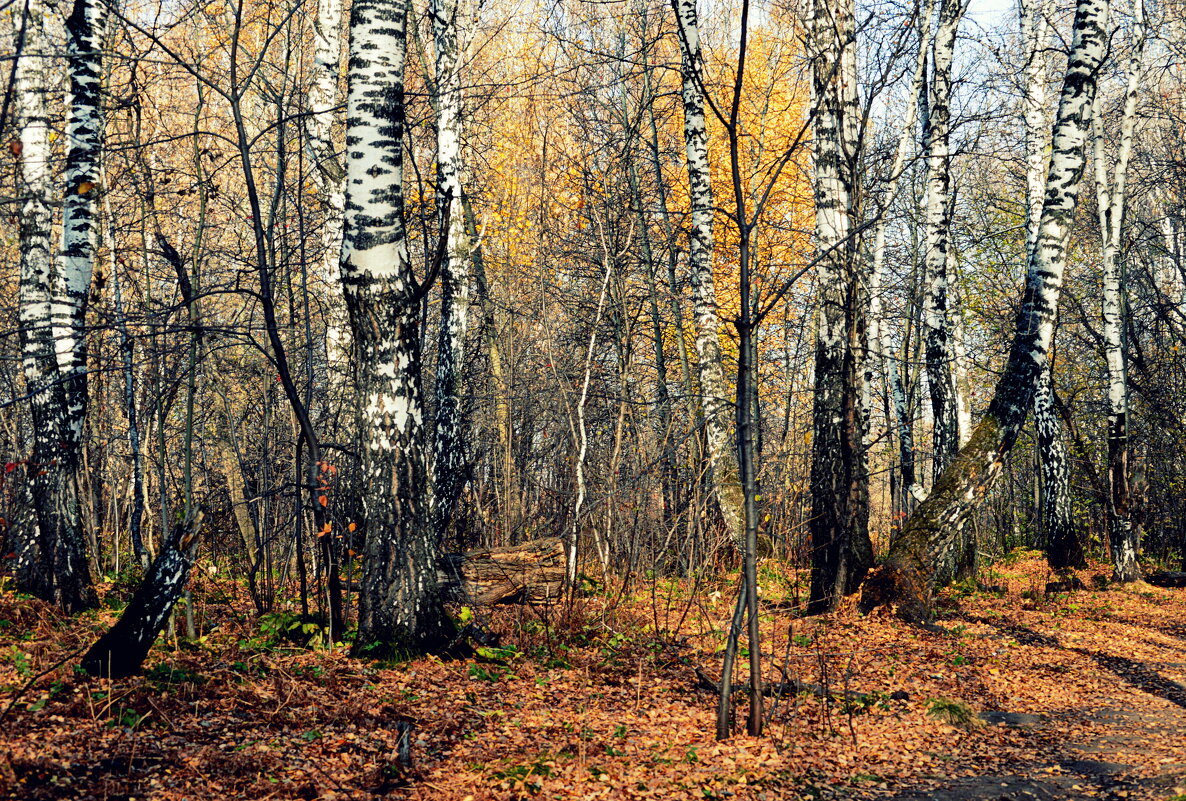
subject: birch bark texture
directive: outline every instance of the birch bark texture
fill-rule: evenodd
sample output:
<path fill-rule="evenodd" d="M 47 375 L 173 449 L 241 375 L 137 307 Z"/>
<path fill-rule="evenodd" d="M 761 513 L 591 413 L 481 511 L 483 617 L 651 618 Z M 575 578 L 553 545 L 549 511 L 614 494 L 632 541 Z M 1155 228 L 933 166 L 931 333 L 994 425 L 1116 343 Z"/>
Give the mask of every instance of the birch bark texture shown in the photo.
<path fill-rule="evenodd" d="M 422 652 L 443 645 L 447 628 L 435 577 L 439 546 L 428 520 L 424 413 L 421 383 L 420 302 L 423 290 L 413 276 L 404 219 L 403 148 L 405 121 L 404 92 L 408 6 L 406 0 L 356 0 L 351 8 L 346 135 L 347 173 L 342 269 L 345 290 L 358 357 L 358 389 L 362 426 L 365 544 L 356 652 L 371 655 Z"/>
<path fill-rule="evenodd" d="M 435 41 L 435 77 L 437 120 L 437 215 L 446 242 L 440 277 L 441 307 L 435 389 L 436 415 L 433 445 L 433 484 L 431 520 L 435 535 L 443 538 L 466 479 L 467 460 L 466 423 L 463 407 L 462 376 L 471 292 L 470 248 L 461 206 L 463 161 L 461 149 L 462 127 L 462 65 L 459 26 L 461 4 L 459 0 L 432 0 L 430 7 Z"/>
<path fill-rule="evenodd" d="M 684 135 L 691 209 L 688 262 L 696 333 L 695 339 L 705 435 L 714 490 L 730 538 L 739 551 L 744 545 L 744 500 L 731 424 L 733 415 L 724 373 L 720 343 L 720 326 L 713 268 L 714 236 L 714 201 L 710 177 L 705 109 L 705 62 L 701 47 L 696 0 L 672 0 L 677 22 L 677 32 L 681 53 L 682 98 L 684 109 Z"/>
<path fill-rule="evenodd" d="M 74 613 L 96 604 L 88 569 L 78 487 L 86 403 L 85 317 L 95 242 L 94 197 L 97 193 L 101 122 L 98 108 L 101 70 L 100 46 L 105 8 L 96 0 L 77 0 L 67 21 L 70 86 L 68 98 L 66 192 L 63 207 L 63 253 L 55 261 L 52 243 L 52 209 L 53 186 L 47 98 L 52 82 L 46 26 L 50 12 L 39 2 L 28 3 L 14 79 L 19 149 L 18 182 L 21 191 L 19 299 L 23 370 L 31 404 L 33 452 L 28 466 L 33 515 L 24 517 L 28 524 L 17 536 L 17 583 L 21 589 Z"/>
<path fill-rule="evenodd" d="M 927 168 L 925 196 L 926 236 L 923 312 L 926 369 L 933 421 L 933 444 L 932 475 L 937 479 L 959 450 L 958 393 L 955 380 L 955 355 L 949 306 L 950 288 L 951 215 L 952 211 L 950 137 L 951 71 L 958 28 L 966 6 L 964 0 L 940 0 L 936 33 L 932 47 L 928 108 L 924 128 Z"/>
<path fill-rule="evenodd" d="M 331 408 L 342 402 L 348 378 L 346 366 L 350 364 L 351 342 L 339 262 L 342 250 L 345 172 L 333 141 L 333 127 L 340 114 L 341 97 L 339 82 L 341 54 L 342 0 L 318 0 L 313 28 L 314 50 L 312 81 L 309 90 L 310 116 L 308 130 L 308 153 L 315 167 L 311 175 L 321 199 L 324 216 L 321 232 L 322 253 L 321 276 L 327 289 L 326 329 L 325 338 L 326 376 Z"/>
<path fill-rule="evenodd" d="M 988 409 L 965 446 L 935 484 L 928 499 L 915 510 L 881 566 L 866 584 L 860 604 L 865 611 L 881 605 L 896 606 L 898 614 L 909 621 L 929 621 L 935 570 L 964 525 L 998 475 L 1033 402 L 1039 375 L 1048 368 L 1048 354 L 1065 268 L 1067 247 L 1087 157 L 1086 149 L 1097 85 L 1097 75 L 1107 49 L 1109 0 L 1078 0 L 1073 24 L 1071 49 L 1052 135 L 1052 148 L 1036 245 L 1032 251 L 1011 349 Z"/>
<path fill-rule="evenodd" d="M 855 592 L 874 558 L 868 531 L 868 482 L 865 459 L 861 353 L 865 345 L 866 294 L 854 240 L 855 165 L 859 122 L 854 7 L 852 0 L 816 0 L 809 9 L 808 32 L 816 113 L 813 128 L 815 231 L 817 255 L 817 294 L 812 453 L 810 484 L 812 572 L 809 614 L 833 609 L 842 597 Z"/>
<path fill-rule="evenodd" d="M 1108 170 L 1104 135 L 1098 98 L 1093 132 L 1095 177 L 1103 249 L 1103 333 L 1108 386 L 1107 440 L 1109 491 L 1109 541 L 1115 581 L 1129 583 L 1141 579 L 1138 562 L 1139 532 L 1134 526 L 1131 514 L 1131 495 L 1128 464 L 1129 452 L 1129 413 L 1127 363 L 1124 345 L 1125 307 L 1123 288 L 1124 281 L 1121 249 L 1126 208 L 1127 172 L 1131 157 L 1146 38 L 1143 0 L 1133 0 L 1133 42 L 1128 66 L 1117 152 L 1111 175 Z"/>
<path fill-rule="evenodd" d="M 1034 423 L 1041 466 L 1042 502 L 1040 512 L 1040 532 L 1050 566 L 1058 571 L 1085 566 L 1085 555 L 1075 528 L 1071 506 L 1069 461 L 1062 425 L 1056 411 L 1051 363 L 1045 373 L 1039 376 L 1034 402 Z M 1026 255 L 1028 264 L 1037 241 L 1046 177 L 1046 151 L 1049 145 L 1048 105 L 1046 53 L 1052 30 L 1048 18 L 1051 9 L 1049 0 L 1030 0 L 1019 5 L 1025 45 L 1025 60 L 1023 94 L 1023 120 L 1026 164 Z"/>
<path fill-rule="evenodd" d="M 926 0 L 920 11 L 918 29 L 919 41 L 906 116 L 903 122 L 890 171 L 884 208 L 874 228 L 873 256 L 869 279 L 870 303 L 868 335 L 871 349 L 877 349 L 886 377 L 898 435 L 899 467 L 905 496 L 919 502 L 926 497 L 916 473 L 913 431 L 913 422 L 909 414 L 906 393 L 888 328 L 883 323 L 882 289 L 889 210 L 897 196 L 914 138 L 914 129 L 918 119 L 921 95 L 925 87 L 928 56 L 933 38 L 932 19 L 936 0 Z M 871 398 L 873 359 L 866 361 L 866 398 Z M 866 405 L 866 414 L 871 410 L 871 399 Z"/>

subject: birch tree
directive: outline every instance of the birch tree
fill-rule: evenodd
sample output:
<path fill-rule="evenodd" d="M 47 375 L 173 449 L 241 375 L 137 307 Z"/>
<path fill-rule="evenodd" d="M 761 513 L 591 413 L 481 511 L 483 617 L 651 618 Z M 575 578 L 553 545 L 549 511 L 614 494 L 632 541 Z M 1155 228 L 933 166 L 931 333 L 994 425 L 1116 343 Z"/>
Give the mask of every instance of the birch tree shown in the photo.
<path fill-rule="evenodd" d="M 31 404 L 33 451 L 29 466 L 30 491 L 35 513 L 17 543 L 19 587 L 72 613 L 96 604 L 88 570 L 78 491 L 86 401 L 85 313 L 94 256 L 95 231 L 93 198 L 97 192 L 101 121 L 99 113 L 100 49 L 104 9 L 100 2 L 77 0 L 67 21 L 70 86 L 68 99 L 66 193 L 63 204 L 62 258 L 55 262 L 52 245 L 52 186 L 50 134 L 47 100 L 52 84 L 47 33 L 48 11 L 38 2 L 29 2 L 21 28 L 25 41 L 19 42 L 14 88 L 16 99 L 19 185 L 23 196 L 20 219 L 20 312 L 23 369 Z"/>
<path fill-rule="evenodd" d="M 713 270 L 714 226 L 714 205 L 709 166 L 706 115 L 705 62 L 701 47 L 696 0 L 672 0 L 675 11 L 681 56 L 682 97 L 684 109 L 684 136 L 691 208 L 688 261 L 693 298 L 693 312 L 696 328 L 696 345 L 705 437 L 716 497 L 730 537 L 738 548 L 743 547 L 745 532 L 743 494 L 730 422 L 733 416 L 724 374 L 719 336 L 720 325 Z"/>
<path fill-rule="evenodd" d="M 896 605 L 900 616 L 912 620 L 929 620 L 935 570 L 964 525 L 998 475 L 1033 402 L 1039 375 L 1048 368 L 1048 354 L 1065 267 L 1067 248 L 1087 156 L 1086 148 L 1097 84 L 1097 76 L 1108 42 L 1108 0 L 1078 0 L 1072 31 L 1072 44 L 1052 135 L 1052 146 L 1036 246 L 1032 250 L 1009 356 L 986 414 L 947 470 L 939 478 L 927 499 L 915 510 L 881 566 L 865 585 L 861 606 L 867 610 L 879 605 Z"/>
<path fill-rule="evenodd" d="M 1069 461 L 1061 424 L 1056 414 L 1052 368 L 1039 376 L 1034 402 L 1034 422 L 1041 465 L 1042 501 L 1040 526 L 1049 564 L 1057 570 L 1085 565 L 1082 547 L 1075 530 L 1071 507 Z M 1028 263 L 1036 243 L 1045 187 L 1046 156 L 1049 140 L 1046 54 L 1051 33 L 1049 0 L 1030 0 L 1019 7 L 1025 46 L 1025 62 L 1023 92 L 1023 117 L 1026 172 L 1026 255 Z"/>
<path fill-rule="evenodd" d="M 882 321 L 882 286 L 886 246 L 887 212 L 897 195 L 914 139 L 914 128 L 918 120 L 921 95 L 926 84 L 927 62 L 933 36 L 932 19 L 936 0 L 927 0 L 919 11 L 918 24 L 918 47 L 907 107 L 889 175 L 884 208 L 874 227 L 872 262 L 869 281 L 870 291 L 869 336 L 870 347 L 879 351 L 888 386 L 898 435 L 899 468 L 905 495 L 919 502 L 926 496 L 916 474 L 912 422 L 908 411 L 906 393 L 888 329 Z M 868 359 L 866 365 L 866 414 L 871 407 L 871 392 L 874 360 Z"/>
<path fill-rule="evenodd" d="M 951 70 L 958 27 L 966 6 L 963 0 L 940 0 L 935 39 L 932 45 L 928 108 L 924 123 L 927 170 L 925 197 L 926 239 L 923 311 L 927 380 L 933 416 L 933 476 L 938 478 L 959 449 L 958 393 L 954 375 L 955 359 L 949 304 L 952 196 L 951 191 L 950 136 Z"/>
<path fill-rule="evenodd" d="M 462 407 L 461 369 L 463 364 L 470 298 L 470 255 L 464 215 L 461 211 L 463 161 L 461 151 L 462 90 L 459 25 L 461 3 L 457 0 L 433 0 L 430 7 L 435 41 L 435 81 L 437 121 L 437 202 L 438 216 L 446 242 L 441 269 L 441 309 L 436 376 L 436 412 L 433 469 L 432 524 L 436 537 L 443 537 L 465 480 L 466 462 L 466 427 Z"/>
<path fill-rule="evenodd" d="M 313 72 L 309 95 L 308 151 L 315 168 L 310 174 L 320 194 L 324 215 L 321 228 L 322 259 L 321 272 L 328 294 L 325 341 L 326 368 L 331 406 L 341 401 L 351 349 L 345 300 L 343 296 L 339 261 L 341 256 L 345 173 L 333 140 L 333 128 L 341 103 L 339 80 L 342 44 L 341 40 L 342 0 L 318 0 L 316 17 L 313 24 L 314 44 Z"/>
<path fill-rule="evenodd" d="M 854 593 L 874 559 L 868 532 L 868 476 L 865 468 L 864 419 L 861 386 L 863 371 L 859 356 L 864 346 L 865 297 L 862 278 L 859 274 L 853 222 L 857 178 L 855 171 L 859 119 L 853 0 L 815 0 L 810 11 L 808 33 L 816 114 L 813 127 L 815 222 L 817 257 L 817 303 L 811 476 L 810 480 L 812 575 L 809 611 L 818 613 L 833 608 L 843 595 Z"/>
<path fill-rule="evenodd" d="M 1146 38 L 1143 0 L 1133 0 L 1133 35 L 1132 50 L 1126 72 L 1126 82 L 1116 158 L 1110 175 L 1104 147 L 1105 138 L 1098 101 L 1094 123 L 1094 162 L 1097 199 L 1103 248 L 1103 333 L 1107 374 L 1108 427 L 1107 434 L 1109 497 L 1108 509 L 1109 537 L 1114 581 L 1131 582 L 1141 579 L 1137 558 L 1139 533 L 1134 527 L 1131 515 L 1128 459 L 1129 435 L 1128 377 L 1124 340 L 1123 266 L 1120 255 L 1126 207 L 1127 172 L 1132 153 L 1137 103 Z"/>
<path fill-rule="evenodd" d="M 405 123 L 404 88 L 408 6 L 406 0 L 356 0 L 351 9 L 346 136 L 347 177 L 342 271 L 358 358 L 358 390 L 362 422 L 365 544 L 356 652 L 396 653 L 430 649 L 443 643 L 446 628 L 436 578 L 438 543 L 427 517 L 424 413 L 421 383 L 420 301 L 426 289 L 413 274 L 404 219 L 403 144 Z"/>

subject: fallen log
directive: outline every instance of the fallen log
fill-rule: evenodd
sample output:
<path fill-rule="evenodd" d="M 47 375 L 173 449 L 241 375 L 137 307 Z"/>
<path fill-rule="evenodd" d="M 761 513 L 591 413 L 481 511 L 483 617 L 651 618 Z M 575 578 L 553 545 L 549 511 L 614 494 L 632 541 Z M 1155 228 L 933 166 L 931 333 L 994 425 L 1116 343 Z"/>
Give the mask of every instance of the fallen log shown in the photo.
<path fill-rule="evenodd" d="M 533 604 L 552 604 L 561 597 L 565 576 L 566 560 L 562 541 L 558 538 L 546 538 L 515 546 L 477 549 L 460 554 L 447 555 L 442 569 L 438 573 L 438 579 L 447 591 L 463 603 L 478 605 L 518 602 Z"/>
<path fill-rule="evenodd" d="M 1186 572 L 1174 571 L 1160 571 L 1144 577 L 1145 582 L 1151 585 L 1166 588 L 1179 588 L 1186 587 Z"/>

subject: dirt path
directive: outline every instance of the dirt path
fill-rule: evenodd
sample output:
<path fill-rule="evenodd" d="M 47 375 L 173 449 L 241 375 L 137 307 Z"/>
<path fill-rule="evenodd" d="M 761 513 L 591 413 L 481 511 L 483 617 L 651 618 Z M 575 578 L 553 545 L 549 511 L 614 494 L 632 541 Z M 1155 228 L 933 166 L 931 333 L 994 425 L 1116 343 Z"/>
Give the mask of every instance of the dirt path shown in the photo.
<path fill-rule="evenodd" d="M 1033 761 L 1011 765 L 1011 772 L 935 781 L 929 786 L 892 796 L 892 801 L 1057 801 L 1092 798 L 1126 801 L 1186 801 L 1186 761 L 1180 749 L 1186 742 L 1186 686 L 1166 676 L 1179 676 L 1186 663 L 1174 661 L 1144 662 L 1110 653 L 1094 652 L 1060 644 L 1056 637 L 1013 627 L 1010 631 L 1026 644 L 1064 648 L 1088 658 L 1095 668 L 1116 678 L 1114 697 L 1105 705 L 1044 715 L 991 711 L 980 714 L 985 725 L 1016 729 L 1032 745 Z M 1172 631 L 1170 641 L 1157 643 L 1160 657 L 1180 658 L 1185 649 L 1172 641 L 1181 637 L 1181 631 Z"/>

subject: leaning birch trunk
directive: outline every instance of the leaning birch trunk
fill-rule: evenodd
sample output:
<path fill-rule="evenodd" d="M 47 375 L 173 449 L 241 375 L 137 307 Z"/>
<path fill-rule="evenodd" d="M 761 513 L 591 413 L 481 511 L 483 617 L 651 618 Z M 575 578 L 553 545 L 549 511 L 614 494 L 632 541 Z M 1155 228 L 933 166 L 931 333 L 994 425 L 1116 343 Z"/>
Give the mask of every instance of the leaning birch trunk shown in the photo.
<path fill-rule="evenodd" d="M 38 1 L 28 4 L 23 47 L 17 62 L 14 85 L 18 138 L 18 184 L 22 197 L 19 231 L 20 261 L 19 311 L 23 370 L 31 407 L 33 448 L 28 475 L 34 514 L 25 516 L 17 536 L 17 587 L 72 613 L 94 606 L 97 600 L 89 576 L 79 503 L 77 475 L 81 462 L 81 431 L 86 408 L 85 359 L 82 324 L 93 249 L 93 211 L 86 222 L 79 215 L 80 204 L 67 199 L 63 235 L 71 249 L 59 263 L 70 275 L 60 276 L 53 259 L 49 122 L 46 102 L 51 82 L 45 29 L 47 10 Z M 99 72 L 89 55 L 97 59 L 97 33 L 86 34 L 85 25 L 96 19 L 77 7 L 71 17 L 70 55 L 71 81 L 68 158 L 75 197 L 88 207 L 98 179 L 88 171 L 89 159 L 97 159 L 97 104 Z M 94 147 L 88 158 L 80 157 L 79 150 Z M 89 175 L 89 186 L 77 179 Z"/>
<path fill-rule="evenodd" d="M 954 377 L 954 350 L 950 325 L 949 294 L 950 277 L 948 273 L 952 203 L 950 190 L 951 172 L 949 145 L 950 123 L 951 70 L 958 27 L 965 8 L 964 0 L 940 0 L 937 30 L 932 49 L 932 73 L 929 85 L 929 100 L 924 132 L 927 161 L 925 205 L 926 217 L 926 239 L 923 314 L 926 369 L 933 421 L 933 478 L 940 476 L 959 449 L 958 395 Z"/>
<path fill-rule="evenodd" d="M 704 430 L 715 493 L 729 536 L 739 550 L 744 544 L 744 501 L 733 438 L 731 434 L 732 408 L 724 374 L 719 337 L 720 326 L 713 269 L 714 236 L 713 231 L 714 204 L 710 178 L 705 110 L 705 62 L 702 53 L 695 0 L 673 0 L 682 59 L 682 94 L 685 116 L 684 132 L 691 210 L 688 256 L 696 333 L 695 341 L 704 419 Z"/>
<path fill-rule="evenodd" d="M 88 651 L 81 660 L 81 666 L 88 675 L 117 679 L 130 676 L 139 672 L 154 642 L 159 635 L 176 603 L 185 589 L 195 556 L 202 513 L 198 511 L 177 524 L 162 544 L 161 552 L 156 557 L 130 602 L 117 621 Z"/>
<path fill-rule="evenodd" d="M 1123 281 L 1120 252 L 1126 207 L 1126 182 L 1136 120 L 1136 102 L 1140 83 L 1146 34 L 1145 30 L 1143 0 L 1133 0 L 1134 42 L 1126 76 L 1127 80 L 1118 149 L 1113 175 L 1109 177 L 1104 154 L 1104 137 L 1098 106 L 1095 120 L 1094 139 L 1095 176 L 1103 246 L 1103 327 L 1108 385 L 1108 470 L 1110 493 L 1108 508 L 1109 540 L 1115 581 L 1128 583 L 1141 579 L 1137 559 L 1140 532 L 1134 527 L 1130 511 L 1131 497 L 1128 472 L 1128 396 L 1126 356 L 1123 345 L 1124 316 Z"/>
<path fill-rule="evenodd" d="M 446 248 L 441 270 L 441 309 L 435 391 L 436 401 L 431 522 L 436 537 L 443 538 L 466 479 L 466 423 L 463 412 L 461 378 L 470 301 L 470 249 L 461 205 L 462 189 L 461 123 L 462 103 L 459 36 L 460 0 L 433 0 L 430 11 L 433 21 L 436 54 L 435 71 L 437 122 L 437 205 L 439 223 L 448 228 L 440 234 L 446 238 Z"/>
<path fill-rule="evenodd" d="M 310 112 L 308 138 L 308 151 L 315 168 L 310 175 L 320 195 L 324 217 L 321 228 L 322 261 L 321 272 L 327 293 L 325 347 L 325 376 L 330 408 L 334 412 L 347 403 L 347 397 L 351 348 L 349 327 L 340 271 L 343 229 L 345 172 L 334 146 L 332 132 L 340 103 L 339 76 L 342 45 L 341 40 L 342 0 L 318 0 L 313 29 L 315 47 L 312 80 L 309 90 Z"/>
<path fill-rule="evenodd" d="M 352 5 L 347 122 L 347 177 L 342 272 L 358 356 L 358 387 L 362 427 L 365 542 L 356 652 L 363 654 L 404 654 L 432 649 L 447 641 L 447 622 L 435 578 L 439 546 L 427 518 L 424 413 L 421 385 L 420 303 L 424 290 L 413 276 L 404 221 L 403 146 L 405 118 L 403 81 L 406 51 L 407 0 L 356 0 Z"/>
<path fill-rule="evenodd" d="M 919 110 L 919 99 L 925 83 L 927 59 L 932 37 L 931 19 L 936 0 L 927 0 L 920 12 L 919 23 L 919 43 L 906 116 L 903 123 L 890 173 L 884 208 L 874 228 L 873 260 L 869 278 L 870 308 L 868 333 L 870 346 L 879 350 L 893 407 L 898 436 L 900 473 L 905 496 L 920 502 L 926 494 L 917 479 L 913 437 L 913 424 L 908 411 L 905 391 L 891 339 L 882 319 L 882 279 L 884 268 L 888 211 L 896 198 L 912 143 Z M 866 363 L 865 412 L 870 415 L 874 359 L 867 359 Z"/>
<path fill-rule="evenodd" d="M 1034 401 L 1034 421 L 1041 464 L 1043 499 L 1040 522 L 1042 538 L 1050 566 L 1058 571 L 1086 565 L 1083 549 L 1074 525 L 1070 495 L 1069 461 L 1062 426 L 1055 409 L 1052 364 L 1044 374 L 1040 375 Z M 1045 186 L 1046 150 L 1048 146 L 1046 51 L 1051 31 L 1048 19 L 1050 0 L 1031 0 L 1020 7 L 1026 50 L 1025 82 L 1023 89 L 1023 117 L 1026 152 L 1026 253 L 1028 259 L 1036 243 Z"/>
<path fill-rule="evenodd" d="M 851 0 L 816 0 L 809 20 L 814 100 L 817 110 L 814 126 L 814 159 L 815 233 L 818 256 L 817 331 L 815 357 L 811 486 L 811 522 L 812 574 L 809 611 L 816 614 L 834 608 L 842 596 L 855 592 L 874 558 L 868 531 L 868 488 L 865 458 L 860 353 L 866 309 L 853 230 L 853 214 L 858 117 L 854 6 Z"/>
<path fill-rule="evenodd" d="M 899 616 L 920 622 L 930 620 L 934 570 L 1001 471 L 1004 456 L 1011 449 L 1032 403 L 1040 373 L 1048 368 L 1047 357 L 1065 268 L 1066 252 L 1086 160 L 1086 148 L 1098 73 L 1107 45 L 1108 0 L 1079 0 L 1076 7 L 1071 50 L 1052 137 L 1052 149 L 1036 248 L 1032 252 L 1010 354 L 988 410 L 968 442 L 934 486 L 928 499 L 917 508 L 884 562 L 866 583 L 860 606 L 866 610 L 882 605 L 896 605 Z"/>

